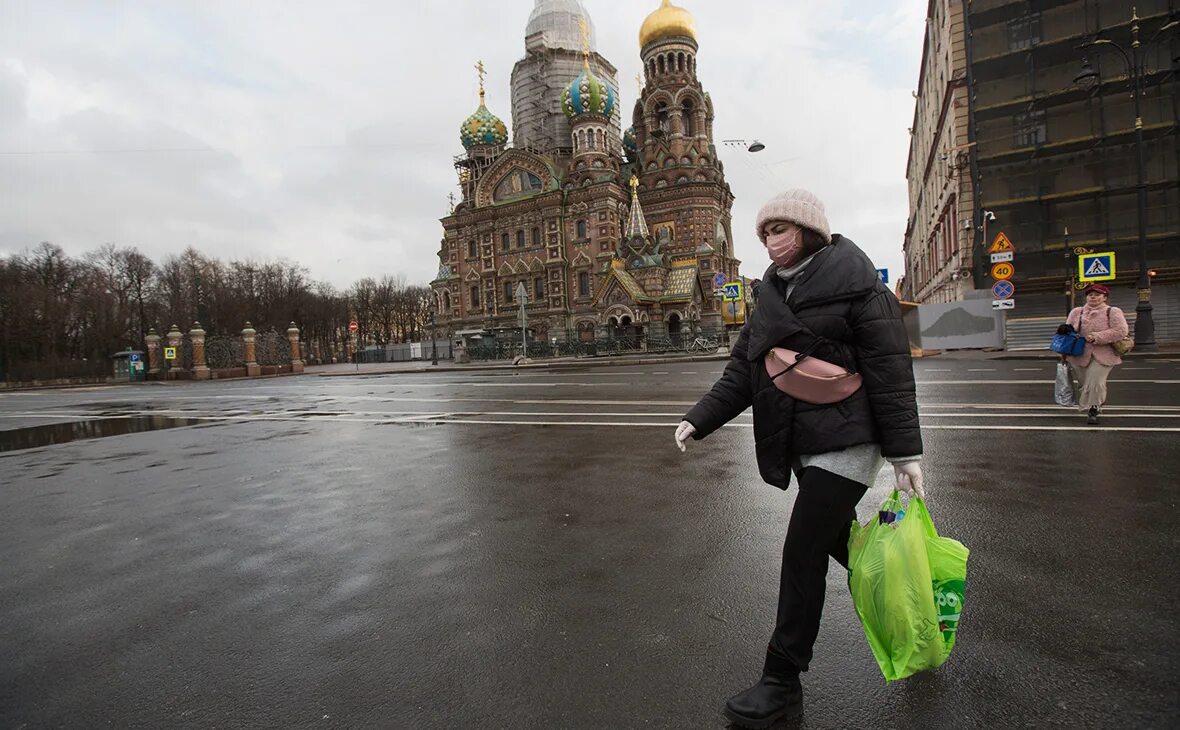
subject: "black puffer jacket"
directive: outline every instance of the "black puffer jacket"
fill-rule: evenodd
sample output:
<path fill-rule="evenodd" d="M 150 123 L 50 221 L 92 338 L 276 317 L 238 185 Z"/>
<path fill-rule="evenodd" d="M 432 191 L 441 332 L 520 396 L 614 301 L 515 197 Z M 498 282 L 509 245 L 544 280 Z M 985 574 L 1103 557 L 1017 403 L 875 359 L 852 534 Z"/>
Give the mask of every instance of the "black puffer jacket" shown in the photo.
<path fill-rule="evenodd" d="M 923 453 L 909 344 L 897 299 L 880 280 L 870 259 L 850 240 L 834 234 L 832 244 L 816 255 L 799 277 L 789 301 L 785 301 L 785 285 L 772 265 L 763 277 L 757 307 L 742 330 L 722 377 L 685 417 L 695 428 L 694 439 L 702 439 L 753 405 L 755 447 L 761 476 L 770 484 L 786 490 L 793 456 L 826 453 L 865 443 L 879 443 L 885 457 L 905 457 Z M 863 378 L 864 387 L 845 400 L 831 405 L 816 405 L 798 401 L 779 391 L 767 375 L 763 359 L 769 348 L 780 346 L 800 351 L 815 342 L 808 330 L 826 340 L 813 355 L 859 372 Z"/>

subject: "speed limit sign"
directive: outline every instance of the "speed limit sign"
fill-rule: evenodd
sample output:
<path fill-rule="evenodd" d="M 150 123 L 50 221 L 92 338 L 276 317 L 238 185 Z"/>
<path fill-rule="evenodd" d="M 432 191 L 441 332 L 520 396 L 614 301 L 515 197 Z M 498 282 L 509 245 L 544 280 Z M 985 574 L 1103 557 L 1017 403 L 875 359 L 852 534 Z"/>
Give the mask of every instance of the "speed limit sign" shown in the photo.
<path fill-rule="evenodd" d="M 999 281 L 1003 281 L 1011 279 L 1015 271 L 1014 266 L 1008 262 L 1001 262 L 993 265 L 991 269 L 991 274 L 993 278 Z"/>

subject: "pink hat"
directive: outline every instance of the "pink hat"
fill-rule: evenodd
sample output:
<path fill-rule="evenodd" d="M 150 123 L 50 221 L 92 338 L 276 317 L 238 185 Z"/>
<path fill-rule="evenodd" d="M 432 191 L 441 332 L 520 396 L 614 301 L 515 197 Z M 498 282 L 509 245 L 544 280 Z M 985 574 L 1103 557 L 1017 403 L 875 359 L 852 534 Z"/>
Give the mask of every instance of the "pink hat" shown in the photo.
<path fill-rule="evenodd" d="M 759 211 L 756 221 L 756 235 L 765 243 L 764 226 L 770 221 L 780 220 L 788 221 L 809 229 L 821 235 L 826 243 L 831 243 L 831 234 L 823 203 L 812 193 L 803 189 L 792 189 L 773 197 Z"/>

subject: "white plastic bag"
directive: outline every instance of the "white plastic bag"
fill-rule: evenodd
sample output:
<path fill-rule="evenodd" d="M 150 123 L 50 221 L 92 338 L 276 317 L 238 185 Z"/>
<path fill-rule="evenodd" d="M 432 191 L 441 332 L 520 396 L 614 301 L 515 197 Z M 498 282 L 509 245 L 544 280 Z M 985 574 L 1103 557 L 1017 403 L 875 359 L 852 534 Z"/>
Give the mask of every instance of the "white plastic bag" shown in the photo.
<path fill-rule="evenodd" d="M 1059 405 L 1065 407 L 1077 407 L 1077 395 L 1074 389 L 1072 369 L 1070 365 L 1066 362 L 1058 362 L 1057 369 L 1055 387 L 1055 402 Z"/>

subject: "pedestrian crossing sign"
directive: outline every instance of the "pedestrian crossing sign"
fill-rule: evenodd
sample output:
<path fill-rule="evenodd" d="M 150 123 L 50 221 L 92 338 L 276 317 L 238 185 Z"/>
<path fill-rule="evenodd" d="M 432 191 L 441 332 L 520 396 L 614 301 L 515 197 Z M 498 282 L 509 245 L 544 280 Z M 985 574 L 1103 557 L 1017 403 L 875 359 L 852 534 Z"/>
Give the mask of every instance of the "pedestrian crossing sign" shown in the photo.
<path fill-rule="evenodd" d="M 1078 279 L 1083 282 L 1105 281 L 1114 280 L 1116 276 L 1115 252 L 1102 252 L 1079 255 L 1078 260 Z"/>

